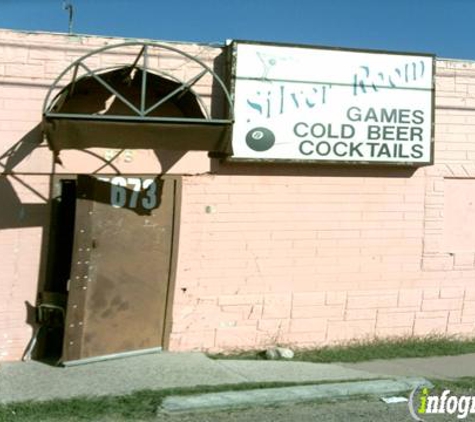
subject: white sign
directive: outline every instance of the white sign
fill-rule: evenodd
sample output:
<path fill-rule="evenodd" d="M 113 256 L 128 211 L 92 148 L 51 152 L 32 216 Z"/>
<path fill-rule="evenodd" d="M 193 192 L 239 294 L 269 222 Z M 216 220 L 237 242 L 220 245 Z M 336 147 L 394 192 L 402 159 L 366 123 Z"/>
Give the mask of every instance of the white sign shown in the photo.
<path fill-rule="evenodd" d="M 427 164 L 431 162 L 433 91 L 433 56 L 427 56 L 266 45 L 236 42 L 234 46 L 235 62 L 234 108 L 235 118 L 232 146 L 234 158 L 271 160 L 311 160 L 320 161 Z"/>

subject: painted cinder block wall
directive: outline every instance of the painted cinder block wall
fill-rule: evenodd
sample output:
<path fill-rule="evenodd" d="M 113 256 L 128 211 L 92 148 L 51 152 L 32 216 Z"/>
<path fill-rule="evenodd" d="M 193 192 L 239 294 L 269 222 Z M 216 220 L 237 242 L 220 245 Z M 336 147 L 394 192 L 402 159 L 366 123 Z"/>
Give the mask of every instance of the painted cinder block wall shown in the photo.
<path fill-rule="evenodd" d="M 437 60 L 436 72 L 435 147 L 435 165 L 415 170 L 369 166 L 365 168 L 285 165 L 272 167 L 255 165 L 241 166 L 222 165 L 216 173 L 184 178 L 179 264 L 174 311 L 175 322 L 171 342 L 171 349 L 226 350 L 252 348 L 278 343 L 306 346 L 328 344 L 360 338 L 437 334 L 450 335 L 475 335 L 475 63 L 450 60 Z"/>
<path fill-rule="evenodd" d="M 169 350 L 227 350 L 260 347 L 278 342 L 308 346 L 364 337 L 438 333 L 473 335 L 475 328 L 475 194 L 475 63 L 449 60 L 436 61 L 435 165 L 417 169 L 370 167 L 280 165 L 276 166 L 224 164 L 209 159 L 205 152 L 189 152 L 175 160 L 165 151 L 132 150 L 127 159 L 121 155 L 114 163 L 123 174 L 170 173 L 183 175 L 183 186 L 178 263 L 173 309 L 173 322 Z M 96 149 L 97 158 L 80 151 L 62 151 L 62 165 L 53 163 L 52 154 L 42 140 L 40 127 L 42 102 L 54 78 L 76 58 L 103 45 L 120 43 L 121 39 L 20 32 L 0 30 L 0 236 L 0 360 L 19 360 L 31 336 L 31 307 L 44 280 L 45 255 L 47 250 L 53 174 L 90 173 L 102 166 L 110 151 Z M 221 48 L 181 43 L 179 47 L 213 65 L 222 52 Z M 187 68 L 165 57 L 160 62 L 160 68 L 186 76 Z M 204 82 L 198 89 L 211 100 L 211 87 Z M 114 64 L 115 56 L 103 55 L 100 64 Z M 112 169 L 105 167 L 100 172 L 109 174 Z"/>

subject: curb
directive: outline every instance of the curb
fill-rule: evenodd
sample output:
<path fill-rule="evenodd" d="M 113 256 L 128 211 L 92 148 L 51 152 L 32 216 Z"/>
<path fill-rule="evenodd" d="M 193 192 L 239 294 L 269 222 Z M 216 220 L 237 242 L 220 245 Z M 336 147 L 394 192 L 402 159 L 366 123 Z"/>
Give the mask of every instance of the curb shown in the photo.
<path fill-rule="evenodd" d="M 325 399 L 339 399 L 359 395 L 374 395 L 391 394 L 407 392 L 421 386 L 431 387 L 432 385 L 429 381 L 423 378 L 403 378 L 397 379 L 333 383 L 305 386 L 272 388 L 202 394 L 187 396 L 170 396 L 165 398 L 158 409 L 158 413 L 180 413 L 233 408 L 241 408 L 251 406 L 263 406 L 294 403 Z"/>

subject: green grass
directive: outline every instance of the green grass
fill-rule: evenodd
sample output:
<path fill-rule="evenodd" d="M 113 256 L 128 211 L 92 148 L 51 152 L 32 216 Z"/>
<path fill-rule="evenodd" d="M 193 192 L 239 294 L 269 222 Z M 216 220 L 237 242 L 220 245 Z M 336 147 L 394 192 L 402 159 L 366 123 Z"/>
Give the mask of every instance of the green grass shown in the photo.
<path fill-rule="evenodd" d="M 294 360 L 320 363 L 343 362 L 359 362 L 377 359 L 385 359 L 419 357 L 458 355 L 469 353 L 475 353 L 475 339 L 462 339 L 433 336 L 420 338 L 410 337 L 404 337 L 392 339 L 379 339 L 368 341 L 355 341 L 337 346 L 329 346 L 318 348 L 295 350 Z M 225 354 L 210 354 L 209 357 L 216 359 L 265 359 L 265 352 L 260 350 L 251 350 Z"/>
<path fill-rule="evenodd" d="M 471 395 L 475 395 L 475 377 L 464 377 L 459 379 L 451 380 L 433 380 L 432 382 L 437 389 L 441 390 L 445 389 L 449 389 L 453 391 L 457 391 L 463 394 Z"/>
<path fill-rule="evenodd" d="M 5 405 L 0 405 L 0 422 L 68 422 L 101 421 L 105 422 L 140 421 L 145 422 L 157 420 L 156 413 L 163 399 L 170 395 L 183 395 L 198 394 L 227 391 L 235 391 L 259 388 L 274 388 L 298 385 L 315 384 L 315 382 L 297 383 L 281 382 L 283 383 L 253 383 L 212 386 L 202 386 L 186 389 L 181 388 L 156 391 L 146 390 L 123 396 L 110 396 L 94 398 L 80 398 L 42 402 L 28 402 Z M 435 387 L 432 391 L 441 392 L 445 389 L 450 389 L 453 394 L 475 395 L 475 376 L 451 381 L 443 380 L 432 380 Z M 322 383 L 330 383 L 335 381 L 328 381 Z"/>
<path fill-rule="evenodd" d="M 105 420 L 116 421 L 143 421 L 156 420 L 157 409 L 165 397 L 172 395 L 189 395 L 228 391 L 238 391 L 263 388 L 275 388 L 302 385 L 315 385 L 315 382 L 262 382 L 260 383 L 246 383 L 211 386 L 199 386 L 192 388 L 183 388 L 167 389 L 156 391 L 146 390 L 123 396 L 109 396 L 93 398 L 86 397 L 40 402 L 31 401 L 5 405 L 0 405 L 0 422 L 22 422 L 31 421 L 40 422 L 44 421 L 53 422 L 76 422 Z M 334 381 L 325 381 L 317 384 L 330 383 Z"/>

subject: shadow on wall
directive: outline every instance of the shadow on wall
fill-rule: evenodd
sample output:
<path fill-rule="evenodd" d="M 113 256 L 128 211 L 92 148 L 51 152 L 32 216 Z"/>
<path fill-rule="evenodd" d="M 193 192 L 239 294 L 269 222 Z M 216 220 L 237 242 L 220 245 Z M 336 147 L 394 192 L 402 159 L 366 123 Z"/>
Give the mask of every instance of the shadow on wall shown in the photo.
<path fill-rule="evenodd" d="M 37 125 L 31 130 L 18 142 L 3 154 L 0 158 L 0 165 L 1 175 L 6 177 L 0 178 L 0 193 L 3 203 L 8 205 L 0 208 L 0 229 L 11 228 L 36 227 L 44 225 L 44 214 L 46 210 L 48 199 L 18 176 L 14 172 L 15 167 L 33 152 L 33 150 L 40 146 L 43 138 L 41 129 L 41 125 Z M 42 203 L 25 204 L 21 202 L 14 189 L 10 180 L 15 181 L 23 186 L 40 199 Z"/>
<path fill-rule="evenodd" d="M 0 207 L 0 229 L 5 229 L 29 227 L 41 227 L 45 228 L 45 218 L 48 212 L 48 198 L 32 186 L 25 182 L 23 177 L 15 174 L 15 167 L 33 152 L 33 150 L 39 147 L 43 139 L 40 125 L 37 125 L 13 146 L 0 156 L 0 177 L 0 194 L 2 199 L 2 203 L 8 205 Z M 40 203 L 22 203 L 13 186 L 12 181 L 21 186 L 38 198 Z"/>
<path fill-rule="evenodd" d="M 54 168 L 50 175 L 45 175 L 49 180 L 49 193 L 39 192 L 34 184 L 30 184 L 28 176 L 15 173 L 18 166 L 32 154 L 35 149 L 48 147 L 43 143 L 43 132 L 39 123 L 21 139 L 0 156 L 0 193 L 3 205 L 0 209 L 0 231 L 9 229 L 40 228 L 42 241 L 39 252 L 35 250 L 30 253 L 40 253 L 40 266 L 37 278 L 36 303 L 24 302 L 27 325 L 31 326 L 34 334 L 32 340 L 25 350 L 24 357 L 33 358 L 55 363 L 61 354 L 62 327 L 56 323 L 46 330 L 40 330 L 38 322 L 38 306 L 45 304 L 45 296 L 65 297 L 70 272 L 72 248 L 60 246 L 73 241 L 76 199 L 81 198 L 72 177 L 65 175 L 64 180 L 54 176 Z M 163 183 L 158 173 L 167 173 L 188 151 L 171 151 L 153 150 L 162 169 L 157 168 L 156 182 L 158 199 L 156 207 L 160 204 Z M 89 178 L 93 183 L 81 184 L 92 188 L 83 192 L 85 199 L 91 199 L 98 202 L 110 203 L 110 185 L 92 177 L 80 174 L 79 178 Z M 116 156 L 108 160 L 91 150 L 80 151 L 103 162 L 92 174 L 102 171 L 119 176 L 121 172 L 114 162 L 124 150 L 119 150 Z M 151 210 L 135 207 L 132 211 L 142 215 L 150 214 Z M 36 196 L 31 203 L 22 201 L 22 195 L 25 191 L 29 197 Z M 132 191 L 125 187 L 129 198 Z M 13 305 L 18 309 L 23 305 L 18 303 Z M 1 288 L 9 290 L 9 285 Z M 57 190 L 58 182 L 62 189 Z M 36 338 L 37 333 L 41 334 Z"/>
<path fill-rule="evenodd" d="M 261 176 L 322 177 L 352 177 L 375 178 L 411 178 L 419 167 L 394 166 L 346 164 L 328 164 L 297 162 L 298 163 L 268 162 L 255 162 L 251 163 L 239 162 L 232 162 L 221 159 L 211 159 L 211 173 L 219 175 L 246 175 Z"/>
<path fill-rule="evenodd" d="M 217 79 L 213 78 L 212 88 L 213 98 L 211 106 L 211 118 L 220 119 L 228 118 L 230 112 L 228 102 L 222 89 Z M 231 85 L 231 70 L 227 63 L 228 58 L 226 52 L 223 52 L 214 59 L 213 66 L 213 70 L 229 89 Z"/>
<path fill-rule="evenodd" d="M 179 151 L 167 150 L 153 149 L 154 153 L 159 161 L 161 169 L 161 173 L 165 174 L 169 172 L 184 156 L 188 151 Z"/>
<path fill-rule="evenodd" d="M 157 170 L 156 174 L 166 174 L 187 154 L 188 150 L 175 150 L 153 149 L 153 151 L 160 165 L 160 166 Z M 119 159 L 127 150 L 123 148 L 122 149 L 118 149 L 111 159 L 107 159 L 94 152 L 87 150 L 81 150 L 82 153 L 90 155 L 98 159 L 104 163 L 91 173 L 94 175 L 98 174 L 103 171 L 109 173 L 121 174 L 120 170 L 114 163 L 115 160 Z M 57 154 L 56 159 L 57 163 L 61 163 L 59 154 Z M 126 149 L 132 149 L 129 145 Z"/>
<path fill-rule="evenodd" d="M 40 227 L 42 232 L 42 239 L 40 263 L 40 268 L 38 276 L 38 286 L 42 286 L 44 279 L 43 275 L 46 262 L 46 235 L 49 224 L 49 199 L 27 182 L 24 177 L 15 174 L 15 168 L 37 148 L 41 145 L 43 138 L 41 127 L 39 123 L 32 129 L 19 141 L 0 156 L 0 195 L 3 205 L 0 209 L 0 230 Z M 35 314 L 35 305 L 25 301 L 26 311 L 26 324 L 30 325 L 35 333 L 37 326 Z M 23 203 L 15 190 L 16 185 L 37 197 L 36 203 Z"/>
<path fill-rule="evenodd" d="M 40 123 L 32 129 L 18 142 L 0 156 L 0 169 L 2 174 L 13 172 L 15 167 L 34 151 L 33 150 L 40 146 L 43 140 L 43 135 L 41 125 Z"/>
<path fill-rule="evenodd" d="M 0 157 L 0 177 L 0 193 L 4 206 L 0 207 L 0 229 L 32 227 L 46 227 L 45 223 L 48 210 L 48 198 L 24 181 L 23 178 L 15 174 L 14 168 L 33 152 L 33 150 L 40 146 L 43 138 L 40 124 L 30 131 L 18 142 L 3 154 Z M 21 186 L 29 191 L 38 198 L 40 203 L 22 203 L 15 190 L 12 181 Z"/>
<path fill-rule="evenodd" d="M 0 229 L 20 228 L 31 227 L 44 227 L 45 214 L 47 213 L 47 204 L 42 203 L 38 204 L 34 203 L 22 203 L 16 193 L 11 183 L 7 177 L 0 177 L 0 196 L 2 199 L 2 204 L 5 206 L 0 207 Z M 15 180 L 22 180 L 13 176 L 8 176 Z M 41 198 L 42 200 L 46 200 L 46 198 Z"/>

